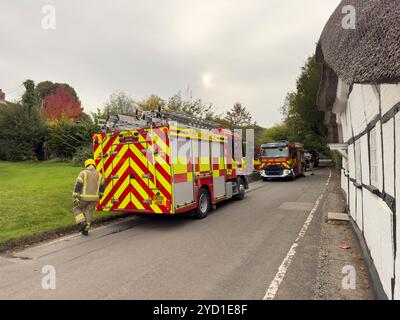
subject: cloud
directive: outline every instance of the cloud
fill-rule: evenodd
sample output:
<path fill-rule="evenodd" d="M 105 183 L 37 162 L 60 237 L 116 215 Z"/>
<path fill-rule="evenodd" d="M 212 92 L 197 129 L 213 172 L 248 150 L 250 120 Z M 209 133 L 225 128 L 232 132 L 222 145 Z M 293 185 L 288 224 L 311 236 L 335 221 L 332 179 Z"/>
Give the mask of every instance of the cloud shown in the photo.
<path fill-rule="evenodd" d="M 125 0 L 103 1 L 57 1 L 2 0 L 0 6 L 0 87 L 4 89 L 16 87 L 28 77 L 37 81 L 49 80 L 68 83 L 75 87 L 86 111 L 92 111 L 101 106 L 114 90 L 123 90 L 139 99 L 154 93 L 166 98 L 190 86 L 193 96 L 214 103 L 220 113 L 228 109 L 238 100 L 246 105 L 260 125 L 269 126 L 280 121 L 279 107 L 283 104 L 287 92 L 293 90 L 302 65 L 314 51 L 316 43 L 323 27 L 339 0 L 304 0 L 282 1 L 275 0 L 243 1 L 234 0 L 204 1 L 170 0 L 130 1 Z M 41 7 L 48 4 L 56 8 L 57 30 L 43 30 L 41 26 Z M 16 96 L 20 92 L 13 90 L 9 94 Z"/>

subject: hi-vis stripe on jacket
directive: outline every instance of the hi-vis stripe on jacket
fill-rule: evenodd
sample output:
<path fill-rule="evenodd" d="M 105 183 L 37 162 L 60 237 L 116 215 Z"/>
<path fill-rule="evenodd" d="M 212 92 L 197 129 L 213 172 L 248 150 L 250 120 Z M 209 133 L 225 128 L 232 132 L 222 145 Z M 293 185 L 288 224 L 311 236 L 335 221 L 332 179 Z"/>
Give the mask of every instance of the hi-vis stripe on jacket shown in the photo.
<path fill-rule="evenodd" d="M 101 174 L 94 168 L 89 168 L 84 170 L 80 172 L 79 176 L 77 177 L 73 193 L 73 196 L 79 196 L 80 199 L 86 201 L 97 201 L 104 193 L 104 181 Z"/>

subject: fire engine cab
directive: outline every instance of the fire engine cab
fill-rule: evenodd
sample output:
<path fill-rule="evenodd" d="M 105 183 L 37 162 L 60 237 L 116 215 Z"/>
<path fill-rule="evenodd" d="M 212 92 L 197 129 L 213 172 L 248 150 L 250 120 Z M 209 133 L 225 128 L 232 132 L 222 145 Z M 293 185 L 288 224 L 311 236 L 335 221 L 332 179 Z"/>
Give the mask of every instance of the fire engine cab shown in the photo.
<path fill-rule="evenodd" d="M 204 218 L 217 203 L 232 198 L 242 200 L 248 187 L 246 164 L 238 150 L 242 139 L 229 130 L 216 128 L 212 123 L 190 117 L 180 113 L 159 110 L 151 112 L 137 112 L 136 116 L 114 116 L 105 121 L 103 131 L 93 135 L 94 158 L 99 171 L 103 175 L 106 185 L 104 196 L 97 204 L 98 211 L 114 211 L 144 214 L 176 214 L 193 210 L 195 218 Z"/>
<path fill-rule="evenodd" d="M 259 157 L 258 168 L 263 180 L 278 178 L 287 178 L 294 180 L 296 177 L 304 175 L 305 169 L 304 152 L 304 148 L 302 144 L 294 142 L 282 141 L 276 141 L 278 142 L 273 142 L 262 144 L 260 148 Z"/>

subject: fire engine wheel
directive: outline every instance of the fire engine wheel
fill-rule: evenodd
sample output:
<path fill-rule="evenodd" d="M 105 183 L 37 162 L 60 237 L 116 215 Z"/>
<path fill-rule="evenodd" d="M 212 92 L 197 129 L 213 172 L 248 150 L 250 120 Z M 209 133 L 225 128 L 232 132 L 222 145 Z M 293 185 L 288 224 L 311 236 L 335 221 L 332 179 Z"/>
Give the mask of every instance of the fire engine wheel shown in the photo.
<path fill-rule="evenodd" d="M 242 179 L 239 179 L 239 193 L 236 195 L 234 197 L 235 200 L 243 200 L 245 196 L 245 187 L 244 183 Z"/>
<path fill-rule="evenodd" d="M 198 205 L 194 212 L 194 217 L 197 219 L 202 219 L 206 217 L 209 213 L 211 205 L 211 203 L 210 196 L 208 192 L 205 188 L 201 188 L 198 195 Z"/>

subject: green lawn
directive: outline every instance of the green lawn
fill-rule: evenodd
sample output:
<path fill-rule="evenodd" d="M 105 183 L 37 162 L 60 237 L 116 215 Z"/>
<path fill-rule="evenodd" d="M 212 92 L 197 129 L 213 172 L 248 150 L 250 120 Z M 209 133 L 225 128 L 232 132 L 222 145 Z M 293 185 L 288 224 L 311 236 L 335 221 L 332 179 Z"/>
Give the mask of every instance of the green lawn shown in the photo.
<path fill-rule="evenodd" d="M 75 180 L 81 168 L 75 167 L 69 164 L 53 162 L 25 162 L 13 163 L 0 161 L 0 243 L 10 240 L 31 236 L 35 234 L 47 231 L 52 231 L 58 228 L 70 226 L 74 224 L 74 219 L 71 212 L 72 206 L 72 191 Z M 104 216 L 104 214 L 96 213 L 95 217 Z"/>

